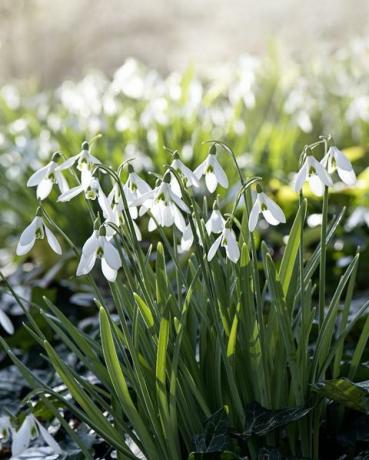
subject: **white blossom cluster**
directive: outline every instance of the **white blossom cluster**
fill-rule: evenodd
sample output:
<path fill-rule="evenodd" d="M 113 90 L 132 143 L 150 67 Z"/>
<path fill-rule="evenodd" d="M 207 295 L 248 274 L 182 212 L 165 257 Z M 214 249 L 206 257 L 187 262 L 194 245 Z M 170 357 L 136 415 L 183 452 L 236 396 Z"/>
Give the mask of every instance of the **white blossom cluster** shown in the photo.
<path fill-rule="evenodd" d="M 192 172 L 183 162 L 176 151 L 173 155 L 173 160 L 161 179 L 157 179 L 154 189 L 136 173 L 129 162 L 128 167 L 128 176 L 125 183 L 115 183 L 109 193 L 105 194 L 99 182 L 97 171 L 104 172 L 104 168 L 96 157 L 92 155 L 88 142 L 83 142 L 81 152 L 63 161 L 59 153 L 54 154 L 51 162 L 33 174 L 26 185 L 37 188 L 36 193 L 40 202 L 50 194 L 55 183 L 61 191 L 57 201 L 66 202 L 81 194 L 88 200 L 97 200 L 104 220 L 95 225 L 92 234 L 84 244 L 77 270 L 77 276 L 88 275 L 99 258 L 102 271 L 107 281 L 114 282 L 122 265 L 122 259 L 119 249 L 113 239 L 117 227 L 124 226 L 124 214 L 126 205 L 138 242 L 142 239 L 140 228 L 136 221 L 145 214 L 149 214 L 148 231 L 152 232 L 159 227 L 176 227 L 182 236 L 178 251 L 183 252 L 188 251 L 194 243 L 193 226 L 189 223 L 190 209 L 183 196 L 182 186 L 197 193 L 201 190 L 201 180 L 204 179 L 205 185 L 209 193 L 213 194 L 219 185 L 226 189 L 229 185 L 227 176 L 218 159 L 215 144 L 211 147 L 205 160 Z M 325 188 L 333 186 L 332 174 L 337 172 L 340 179 L 349 186 L 354 185 L 356 178 L 351 163 L 337 147 L 331 144 L 326 154 L 321 161 L 314 157 L 310 147 L 305 149 L 301 168 L 295 177 L 294 188 L 296 192 L 300 192 L 305 181 L 309 182 L 312 192 L 319 196 L 323 195 Z M 227 258 L 236 264 L 241 256 L 236 234 L 232 228 L 232 217 L 224 217 L 215 202 L 213 210 L 205 225 L 208 235 L 217 234 L 207 253 L 208 262 L 212 260 L 220 248 L 224 248 Z M 250 233 L 254 231 L 261 215 L 271 225 L 277 225 L 287 221 L 281 208 L 264 193 L 260 182 L 257 182 L 249 217 L 248 225 Z M 17 254 L 24 255 L 32 249 L 36 240 L 46 238 L 50 246 L 57 254 L 61 254 L 62 250 L 57 238 L 43 220 L 41 207 L 39 207 L 36 217 L 23 232 L 18 243 Z M 78 185 L 70 188 L 63 174 L 69 169 L 78 180 Z M 200 232 L 197 227 L 198 242 L 203 246 Z"/>

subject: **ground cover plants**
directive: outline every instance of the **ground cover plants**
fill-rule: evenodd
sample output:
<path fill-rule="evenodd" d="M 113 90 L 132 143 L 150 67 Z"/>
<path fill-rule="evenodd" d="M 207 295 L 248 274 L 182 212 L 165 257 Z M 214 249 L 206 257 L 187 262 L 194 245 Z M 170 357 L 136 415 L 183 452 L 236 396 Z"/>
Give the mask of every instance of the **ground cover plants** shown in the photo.
<path fill-rule="evenodd" d="M 327 257 L 346 211 L 328 206 L 335 181 L 348 189 L 356 187 L 356 174 L 350 162 L 331 136 L 322 136 L 296 153 L 298 159 L 292 187 L 297 199 L 288 217 L 272 197 L 269 183 L 260 176 L 245 176 L 234 150 L 222 142 L 210 141 L 201 145 L 202 157 L 192 169 L 187 166 L 181 150 L 167 150 L 162 175 L 155 171 L 142 177 L 136 172 L 134 159 L 113 166 L 99 160 L 99 137 L 82 143 L 80 152 L 57 152 L 28 179 L 27 185 L 37 193 L 33 216 L 20 234 L 16 252 L 24 257 L 41 244 L 59 255 L 70 249 L 76 275 L 92 291 L 98 322 L 87 331 L 80 328 L 47 295 L 29 303 L 3 275 L 4 289 L 12 294 L 26 317 L 25 327 L 46 362 L 55 371 L 49 380 L 32 371 L 20 354 L 1 337 L 1 345 L 30 388 L 21 401 L 21 409 L 1 418 L 3 440 L 16 459 L 28 450 L 34 437 L 37 445 L 48 445 L 47 455 L 74 458 L 162 459 L 329 458 L 365 458 L 368 441 L 367 423 L 368 393 L 366 350 L 369 329 L 368 300 L 355 307 L 353 302 L 359 261 L 359 248 L 338 273 L 332 273 Z M 90 236 L 80 245 L 57 223 L 66 208 L 76 202 L 73 226 L 88 225 Z M 313 193 L 321 206 L 318 240 L 310 244 L 308 223 Z M 275 245 L 266 232 L 258 232 L 266 223 L 282 235 L 283 244 Z M 3 312 L 0 318 L 4 328 L 12 333 L 11 321 Z M 55 429 L 48 431 L 43 426 L 52 422 Z M 48 203 L 54 200 L 52 214 L 48 212 Z M 71 438 L 73 449 L 64 440 Z M 87 214 L 89 222 L 79 222 Z"/>

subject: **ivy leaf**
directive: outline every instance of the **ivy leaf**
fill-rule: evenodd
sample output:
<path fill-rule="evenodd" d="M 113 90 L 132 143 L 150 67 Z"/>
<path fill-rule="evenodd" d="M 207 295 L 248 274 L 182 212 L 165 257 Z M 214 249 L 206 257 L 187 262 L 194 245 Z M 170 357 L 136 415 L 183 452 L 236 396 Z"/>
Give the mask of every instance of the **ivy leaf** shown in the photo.
<path fill-rule="evenodd" d="M 251 402 L 246 408 L 246 420 L 244 433 L 232 433 L 236 438 L 240 438 L 244 440 L 248 439 L 254 436 L 263 436 L 272 431 L 278 428 L 300 419 L 310 412 L 311 408 L 296 407 L 292 408 L 286 408 L 275 410 L 270 410 L 263 407 L 258 402 Z"/>
<path fill-rule="evenodd" d="M 193 440 L 195 448 L 195 453 L 223 453 L 229 446 L 229 423 L 228 416 L 224 408 L 221 408 L 207 419 L 205 423 L 205 432 L 195 436 Z M 202 457 L 192 457 L 197 459 Z"/>
<path fill-rule="evenodd" d="M 339 378 L 337 379 L 329 380 L 319 383 L 314 386 L 314 390 L 324 397 L 337 402 L 351 409 L 369 414 L 369 380 L 355 383 L 346 378 Z"/>

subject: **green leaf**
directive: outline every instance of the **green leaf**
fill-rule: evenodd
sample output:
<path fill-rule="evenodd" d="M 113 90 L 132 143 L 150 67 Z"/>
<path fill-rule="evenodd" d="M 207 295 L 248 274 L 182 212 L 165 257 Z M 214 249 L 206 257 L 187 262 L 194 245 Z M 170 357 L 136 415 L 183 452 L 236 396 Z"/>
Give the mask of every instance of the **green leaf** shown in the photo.
<path fill-rule="evenodd" d="M 278 409 L 279 410 L 270 410 L 263 407 L 258 402 L 252 402 L 246 408 L 246 419 L 245 430 L 241 433 L 231 433 L 236 437 L 246 440 L 255 436 L 263 436 L 272 431 L 283 426 L 287 425 L 292 422 L 299 420 L 308 414 L 311 410 L 311 408 L 298 407 Z"/>
<path fill-rule="evenodd" d="M 154 319 L 150 309 L 145 302 L 137 293 L 133 293 L 134 298 L 138 306 L 146 324 L 149 329 L 153 327 L 154 325 Z"/>
<path fill-rule="evenodd" d="M 337 402 L 351 409 L 352 409 L 369 414 L 369 380 L 355 383 L 345 378 L 338 378 L 340 379 L 327 380 L 317 384 L 313 387 L 316 392 L 322 396 Z"/>
<path fill-rule="evenodd" d="M 287 245 L 285 249 L 279 271 L 279 276 L 283 291 L 285 296 L 287 296 L 288 288 L 289 288 L 300 244 L 300 240 L 301 228 L 302 224 L 305 219 L 307 204 L 307 200 L 305 199 L 301 207 L 300 206 L 297 213 L 289 235 Z"/>
<path fill-rule="evenodd" d="M 195 452 L 192 454 L 199 453 L 217 453 L 218 455 L 228 449 L 230 440 L 229 435 L 229 419 L 225 408 L 221 408 L 207 419 L 205 423 L 205 432 L 194 437 Z M 201 457 L 192 457 L 195 458 L 203 458 Z M 219 459 L 223 457 L 215 457 Z"/>

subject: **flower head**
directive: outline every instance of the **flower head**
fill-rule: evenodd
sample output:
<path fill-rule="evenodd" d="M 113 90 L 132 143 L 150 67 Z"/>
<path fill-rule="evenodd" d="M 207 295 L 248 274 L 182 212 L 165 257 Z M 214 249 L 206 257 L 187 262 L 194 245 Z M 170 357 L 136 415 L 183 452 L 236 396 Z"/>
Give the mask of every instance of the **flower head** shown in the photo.
<path fill-rule="evenodd" d="M 265 194 L 259 186 L 257 192 L 255 200 L 252 209 L 250 213 L 248 225 L 251 232 L 255 230 L 257 224 L 261 213 L 266 221 L 271 225 L 277 225 L 280 223 L 285 223 L 286 219 L 284 214 L 281 208 L 271 199 Z"/>
<path fill-rule="evenodd" d="M 14 327 L 11 321 L 8 316 L 4 311 L 0 309 L 0 324 L 7 333 L 11 335 L 14 333 Z M 0 419 L 0 434 L 1 432 L 1 417 Z"/>
<path fill-rule="evenodd" d="M 208 235 L 212 233 L 221 233 L 223 230 L 225 225 L 225 221 L 215 202 L 212 212 L 208 220 L 205 225 Z"/>
<path fill-rule="evenodd" d="M 93 176 L 90 170 L 86 169 L 84 174 L 82 174 L 81 179 L 81 184 L 77 186 L 70 189 L 59 196 L 57 201 L 61 202 L 65 202 L 69 201 L 73 198 L 81 193 L 85 194 L 86 199 L 93 200 L 97 198 L 99 193 L 101 189 L 98 179 Z"/>
<path fill-rule="evenodd" d="M 240 251 L 236 237 L 234 231 L 226 224 L 221 234 L 213 243 L 209 250 L 207 258 L 209 262 L 213 259 L 219 247 L 224 247 L 226 252 L 227 257 L 234 263 L 238 262 L 240 255 Z"/>
<path fill-rule="evenodd" d="M 18 431 L 13 434 L 12 445 L 12 453 L 13 457 L 20 455 L 28 448 L 32 440 L 37 438 L 41 436 L 45 443 L 53 449 L 55 453 L 59 454 L 63 453 L 62 452 L 59 445 L 55 440 L 52 435 L 49 434 L 48 430 L 44 428 L 38 420 L 31 414 L 28 414 L 24 420 Z"/>
<path fill-rule="evenodd" d="M 36 171 L 29 179 L 27 183 L 27 187 L 33 187 L 37 186 L 36 194 L 38 199 L 43 200 L 49 195 L 51 191 L 54 184 L 57 184 L 61 193 L 66 192 L 69 188 L 68 184 L 62 173 L 57 169 L 59 160 L 61 156 L 57 151 L 53 156 L 51 161 L 45 166 Z"/>
<path fill-rule="evenodd" d="M 184 178 L 185 184 L 190 187 L 198 188 L 200 184 L 198 179 L 194 173 L 181 161 L 178 154 L 174 152 L 173 158 L 173 162 L 172 160 L 171 166 L 174 170 L 180 173 Z M 172 189 L 174 193 L 180 197 L 182 196 L 181 188 L 175 175 L 171 171 L 171 179 L 170 184 Z"/>
<path fill-rule="evenodd" d="M 62 254 L 62 250 L 60 245 L 58 241 L 52 231 L 44 224 L 43 219 L 38 212 L 32 222 L 26 228 L 22 233 L 16 250 L 16 254 L 20 256 L 24 255 L 30 251 L 33 247 L 37 239 L 44 239 L 45 235 L 51 249 L 56 253 L 60 255 Z"/>
<path fill-rule="evenodd" d="M 95 230 L 85 243 L 82 249 L 82 255 L 76 272 L 77 276 L 80 276 L 88 274 L 94 266 L 97 258 L 101 258 L 101 268 L 104 275 L 108 281 L 113 282 L 116 280 L 118 270 L 122 265 L 118 251 L 108 239 L 106 235 L 106 229 L 102 226 L 101 231 Z"/>
<path fill-rule="evenodd" d="M 351 186 L 356 183 L 356 176 L 350 161 L 347 158 L 336 146 L 331 146 L 321 162 L 326 169 L 327 169 L 329 174 L 331 174 L 337 171 L 338 175 L 342 181 L 347 185 Z"/>
<path fill-rule="evenodd" d="M 62 163 L 57 169 L 60 171 L 64 170 L 69 169 L 77 162 L 77 168 L 83 175 L 86 170 L 92 170 L 95 165 L 100 164 L 99 160 L 91 154 L 88 142 L 83 142 L 81 147 L 81 151 L 77 154 L 71 157 Z"/>
<path fill-rule="evenodd" d="M 309 181 L 310 187 L 312 192 L 318 196 L 322 196 L 324 192 L 324 188 L 325 186 L 329 187 L 333 185 L 332 180 L 328 173 L 324 167 L 311 153 L 312 152 L 307 152 L 306 158 L 302 166 L 297 174 L 295 178 L 294 187 L 295 191 L 298 192 L 301 190 L 303 185 L 305 181 Z"/>
<path fill-rule="evenodd" d="M 228 179 L 223 169 L 218 161 L 216 157 L 216 151 L 215 146 L 212 146 L 206 159 L 195 169 L 194 173 L 195 177 L 199 180 L 203 175 L 205 178 L 205 182 L 209 192 L 213 193 L 216 190 L 218 183 L 223 187 L 226 188 L 228 187 Z"/>
<path fill-rule="evenodd" d="M 150 209 L 152 216 L 149 221 L 148 228 L 150 232 L 156 229 L 158 225 L 164 227 L 170 227 L 174 224 L 181 232 L 184 232 L 186 228 L 186 223 L 181 211 L 188 213 L 189 209 L 188 207 L 180 197 L 173 192 L 169 183 L 171 175 L 167 174 L 159 185 L 153 190 L 143 195 L 131 205 L 136 206 L 144 206 L 146 209 Z"/>

